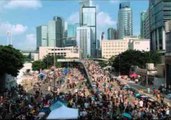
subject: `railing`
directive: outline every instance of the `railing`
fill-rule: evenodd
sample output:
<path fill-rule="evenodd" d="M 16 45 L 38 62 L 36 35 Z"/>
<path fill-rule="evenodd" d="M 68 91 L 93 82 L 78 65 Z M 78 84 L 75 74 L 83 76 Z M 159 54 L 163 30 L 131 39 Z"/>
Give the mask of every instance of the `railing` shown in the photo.
<path fill-rule="evenodd" d="M 87 78 L 88 78 L 87 81 L 89 85 L 89 87 L 92 91 L 93 89 L 93 91 L 95 94 L 97 90 L 93 87 L 92 81 L 91 77 L 90 77 L 88 72 L 87 69 L 82 61 L 79 62 L 83 65 L 83 66 L 85 70 Z"/>

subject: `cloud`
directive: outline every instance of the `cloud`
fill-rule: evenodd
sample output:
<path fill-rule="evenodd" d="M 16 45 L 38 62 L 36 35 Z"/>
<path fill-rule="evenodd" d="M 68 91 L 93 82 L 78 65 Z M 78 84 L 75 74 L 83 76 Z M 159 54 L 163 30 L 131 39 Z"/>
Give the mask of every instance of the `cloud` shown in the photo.
<path fill-rule="evenodd" d="M 26 39 L 24 43 L 25 46 L 28 46 L 23 49 L 35 49 L 36 47 L 36 35 L 31 33 L 32 34 L 26 34 Z"/>
<path fill-rule="evenodd" d="M 106 33 L 105 34 L 104 36 L 108 35 L 107 34 L 106 32 L 109 27 L 111 27 L 115 28 L 116 27 L 116 23 L 118 23 L 114 20 L 112 20 L 112 18 L 109 14 L 102 11 L 101 10 L 98 14 L 97 12 L 97 38 L 100 38 L 102 32 Z"/>
<path fill-rule="evenodd" d="M 72 13 L 68 18 L 67 21 L 70 23 L 78 23 L 79 21 L 79 12 L 74 12 L 76 13 Z"/>
<path fill-rule="evenodd" d="M 40 0 L 11 0 L 7 2 L 5 6 L 4 4 L 4 8 L 12 9 L 19 8 L 33 8 L 34 9 L 42 7 L 42 4 Z"/>
<path fill-rule="evenodd" d="M 28 34 L 24 34 L 20 36 L 17 36 L 14 38 L 13 39 L 14 42 L 13 43 L 16 49 L 17 48 L 23 50 L 35 50 L 36 48 L 36 35 L 32 33 L 26 33 Z"/>
<path fill-rule="evenodd" d="M 108 25 L 111 26 L 116 24 L 116 21 L 112 20 L 113 19 L 109 16 L 110 15 L 102 11 L 98 13 L 97 16 L 97 25 L 108 26 Z"/>
<path fill-rule="evenodd" d="M 28 27 L 21 24 L 11 24 L 7 22 L 3 22 L 5 23 L 0 23 L 0 34 L 3 36 L 7 34 L 7 32 L 11 32 L 13 36 L 14 35 L 18 35 L 23 33 L 26 32 L 26 31 Z"/>
<path fill-rule="evenodd" d="M 121 2 L 121 0 L 110 0 L 110 3 L 117 4 Z"/>
<path fill-rule="evenodd" d="M 31 42 L 35 42 L 36 38 L 36 35 L 34 34 L 28 34 L 27 33 L 26 38 L 27 41 L 33 43 Z"/>

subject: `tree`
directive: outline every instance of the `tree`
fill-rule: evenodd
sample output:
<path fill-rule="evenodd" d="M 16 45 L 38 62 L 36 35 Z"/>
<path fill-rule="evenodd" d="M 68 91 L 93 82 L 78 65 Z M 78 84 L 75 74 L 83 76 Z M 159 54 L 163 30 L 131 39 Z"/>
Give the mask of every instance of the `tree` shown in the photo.
<path fill-rule="evenodd" d="M 4 88 L 5 80 L 5 74 L 9 74 L 13 76 L 17 76 L 17 75 L 19 71 L 19 68 L 20 70 L 23 66 L 24 61 L 24 57 L 20 51 L 16 49 L 11 46 L 4 46 L 0 45 L 0 80 L 1 84 L 0 89 L 2 90 Z"/>
<path fill-rule="evenodd" d="M 54 56 L 52 55 L 48 55 L 44 57 L 43 60 L 42 60 L 45 65 L 46 68 L 49 68 L 53 66 L 54 64 Z M 58 59 L 62 59 L 65 57 L 61 56 L 57 55 L 59 56 L 55 56 L 56 60 L 56 67 L 60 67 L 61 66 L 59 62 L 57 62 Z"/>
<path fill-rule="evenodd" d="M 19 71 L 19 68 L 20 70 L 23 66 L 24 61 L 24 57 L 20 51 L 16 49 L 11 46 L 2 46 L 1 44 L 0 49 L 0 76 L 4 75 L 6 73 L 11 74 L 13 76 L 17 76 L 17 75 Z"/>
<path fill-rule="evenodd" d="M 118 55 L 115 59 L 111 58 L 109 62 L 114 67 L 116 71 L 117 72 L 121 72 L 119 73 L 128 75 L 131 67 L 132 65 L 142 67 L 140 68 L 145 68 L 146 64 L 147 63 L 152 62 L 156 64 L 160 62 L 160 55 L 156 52 L 144 52 L 133 50 L 128 50 Z"/>
<path fill-rule="evenodd" d="M 43 60 L 42 60 L 45 65 L 46 68 L 48 68 L 52 66 L 53 66 L 54 62 L 54 56 L 50 55 L 48 55 L 44 57 Z"/>
<path fill-rule="evenodd" d="M 39 60 L 35 61 L 32 63 L 32 69 L 34 70 L 38 70 L 39 72 L 40 69 L 44 69 L 45 67 L 45 65 L 43 61 Z"/>

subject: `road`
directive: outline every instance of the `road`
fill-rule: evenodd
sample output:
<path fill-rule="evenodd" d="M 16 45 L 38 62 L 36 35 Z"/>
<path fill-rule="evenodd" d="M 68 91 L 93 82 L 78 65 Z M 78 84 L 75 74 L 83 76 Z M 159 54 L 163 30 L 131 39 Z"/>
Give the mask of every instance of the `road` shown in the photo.
<path fill-rule="evenodd" d="M 124 79 L 118 78 L 119 81 L 123 82 L 123 83 L 125 83 L 131 87 L 137 89 L 140 93 L 145 95 L 155 100 L 157 100 L 155 96 L 154 97 L 152 93 L 147 93 L 147 92 L 144 92 L 144 90 L 147 91 L 147 88 L 143 86 L 142 86 L 131 81 L 125 80 Z M 171 106 L 171 100 L 167 99 L 167 98 L 164 98 L 164 102 L 167 103 L 169 106 Z M 143 90 L 143 91 L 142 91 Z"/>

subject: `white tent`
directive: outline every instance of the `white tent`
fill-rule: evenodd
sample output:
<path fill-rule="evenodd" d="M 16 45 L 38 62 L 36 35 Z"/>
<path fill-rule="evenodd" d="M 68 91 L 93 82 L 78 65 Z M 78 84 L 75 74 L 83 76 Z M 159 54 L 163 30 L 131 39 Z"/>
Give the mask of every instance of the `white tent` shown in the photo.
<path fill-rule="evenodd" d="M 69 108 L 64 105 L 62 105 L 62 106 L 50 112 L 50 113 L 47 118 L 48 119 L 78 119 L 78 115 L 79 117 L 78 113 L 79 115 L 78 110 L 78 109 Z"/>

